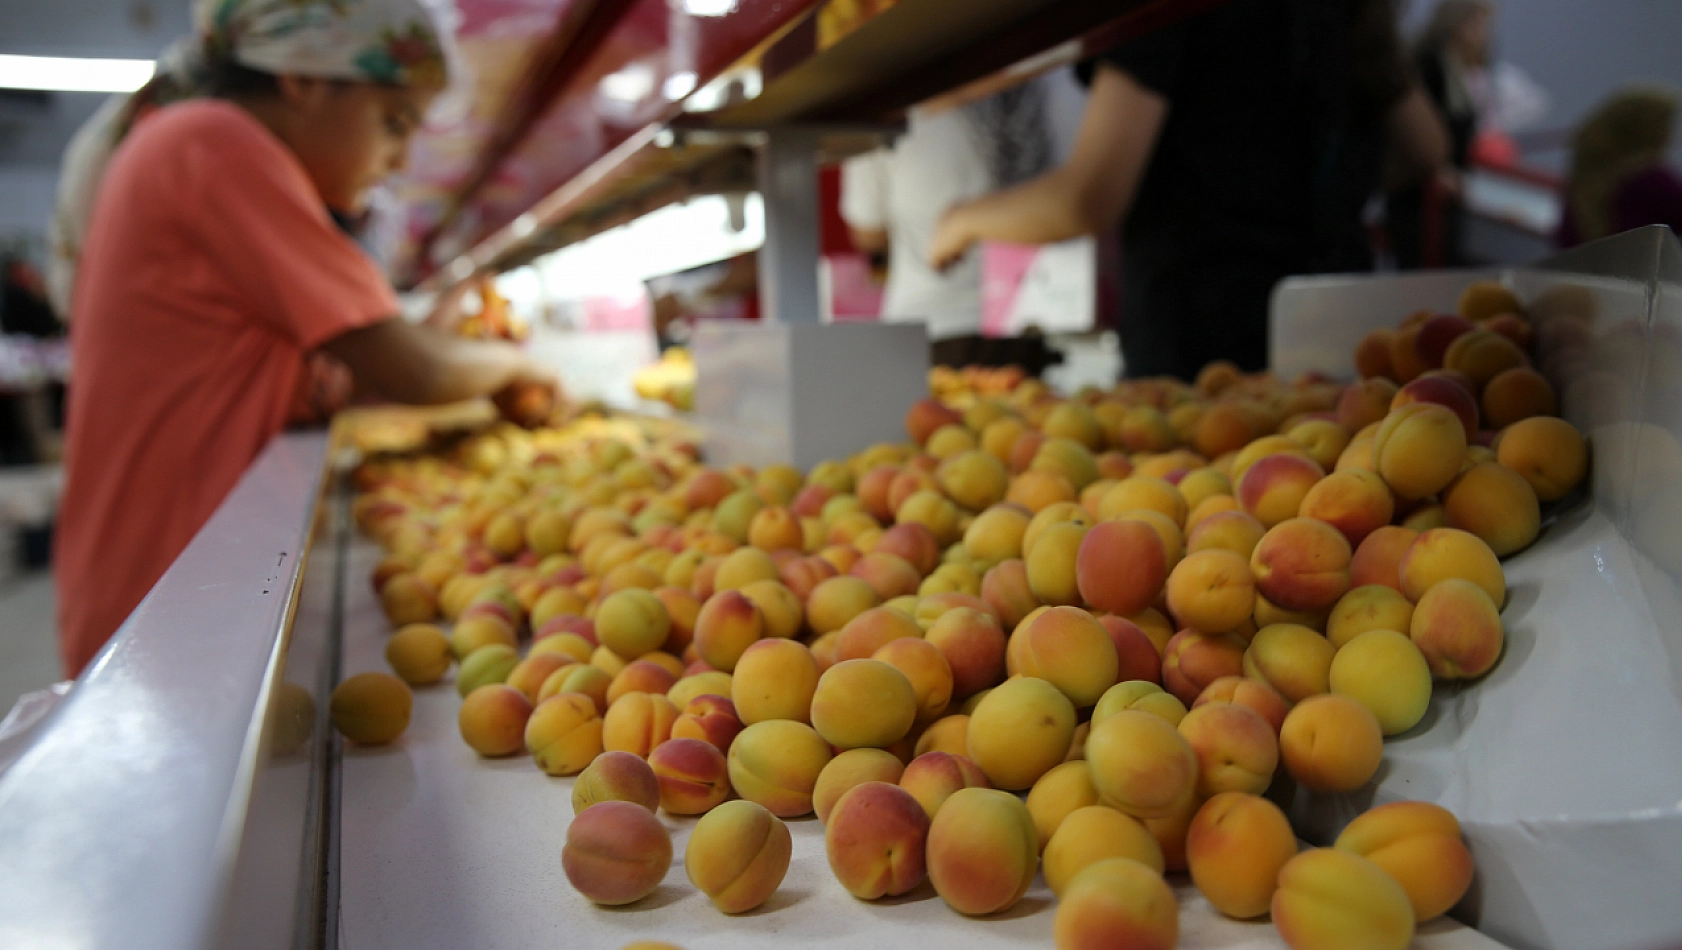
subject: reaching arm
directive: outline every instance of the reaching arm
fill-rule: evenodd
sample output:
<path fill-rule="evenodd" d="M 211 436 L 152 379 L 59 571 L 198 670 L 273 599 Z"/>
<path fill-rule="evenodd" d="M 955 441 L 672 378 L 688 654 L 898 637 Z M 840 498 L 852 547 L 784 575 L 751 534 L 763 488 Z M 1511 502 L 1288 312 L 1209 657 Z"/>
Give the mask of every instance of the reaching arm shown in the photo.
<path fill-rule="evenodd" d="M 1446 167 L 1449 157 L 1449 140 L 1446 126 L 1422 87 L 1416 84 L 1392 108 L 1386 119 L 1387 149 L 1384 176 L 1386 187 L 1394 189 L 1420 180 Z"/>
<path fill-rule="evenodd" d="M 1127 214 L 1168 112 L 1168 100 L 1135 81 L 1121 70 L 1105 65 L 1095 75 L 1073 152 L 1065 164 L 1030 182 L 953 207 L 940 222 L 928 253 L 932 265 L 940 269 L 950 265 L 979 240 L 998 240 L 1034 244 L 1054 242 L 1110 228 Z"/>
<path fill-rule="evenodd" d="M 396 317 L 348 332 L 329 341 L 322 347 L 348 364 L 358 380 L 386 398 L 409 404 L 440 404 L 493 393 L 512 383 L 529 381 L 555 385 L 554 376 L 528 359 L 518 348 L 508 343 L 454 338 L 427 327 L 413 325 Z"/>

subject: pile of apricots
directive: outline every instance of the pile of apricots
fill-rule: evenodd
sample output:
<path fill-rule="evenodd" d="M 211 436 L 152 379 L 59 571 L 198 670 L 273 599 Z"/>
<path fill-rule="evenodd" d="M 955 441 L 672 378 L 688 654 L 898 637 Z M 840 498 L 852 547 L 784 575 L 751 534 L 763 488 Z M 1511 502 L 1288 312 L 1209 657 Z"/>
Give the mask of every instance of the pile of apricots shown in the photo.
<path fill-rule="evenodd" d="M 411 686 L 441 682 L 454 666 L 461 738 L 483 757 L 527 755 L 549 776 L 576 776 L 562 868 L 574 888 L 599 904 L 630 904 L 651 893 L 671 866 L 673 840 L 656 813 L 697 817 L 686 842 L 686 874 L 726 914 L 757 908 L 779 887 L 791 859 L 790 819 L 817 814 L 836 882 L 861 902 L 902 895 L 928 882 L 955 912 L 983 917 L 1012 907 L 1040 873 L 1059 901 L 1052 926 L 1058 948 L 1174 947 L 1179 909 L 1163 874 L 1184 872 L 1214 908 L 1237 919 L 1267 916 L 1295 950 L 1403 949 L 1420 923 L 1447 912 L 1467 891 L 1474 869 L 1455 816 L 1430 802 L 1389 802 L 1353 820 L 1331 846 L 1304 851 L 1271 792 L 1353 793 L 1375 777 L 1387 739 L 1415 728 L 1437 683 L 1481 678 L 1503 657 L 1504 558 L 1538 538 L 1544 508 L 1570 496 L 1586 475 L 1587 447 L 1526 355 L 1532 330 L 1510 292 L 1486 283 L 1468 288 L 1455 315 L 1421 314 L 1361 342 L 1352 385 L 1312 376 L 1289 383 L 1212 364 L 1192 383 L 1144 379 L 1063 399 L 1021 374 L 940 370 L 905 419 L 910 443 L 880 444 L 809 470 L 705 467 L 691 444 L 623 420 L 592 430 L 493 428 L 438 454 L 369 461 L 357 473 L 356 520 L 387 552 L 372 578 L 393 629 L 386 658 Z M 371 742 L 394 734 L 352 694 L 333 709 Z M 392 676 L 348 679 L 360 693 L 390 695 Z"/>

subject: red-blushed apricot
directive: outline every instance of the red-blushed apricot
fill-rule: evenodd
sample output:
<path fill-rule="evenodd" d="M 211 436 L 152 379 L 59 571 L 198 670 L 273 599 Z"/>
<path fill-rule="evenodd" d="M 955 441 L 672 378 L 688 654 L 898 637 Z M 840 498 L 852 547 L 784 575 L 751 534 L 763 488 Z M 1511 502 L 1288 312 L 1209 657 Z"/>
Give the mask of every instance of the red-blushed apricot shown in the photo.
<path fill-rule="evenodd" d="M 1357 372 L 1363 379 L 1380 376 L 1388 377 L 1391 373 L 1390 347 L 1395 335 L 1394 331 L 1386 328 L 1378 328 L 1369 332 L 1356 347 L 1354 361 Z"/>
<path fill-rule="evenodd" d="M 1415 928 L 1411 906 L 1403 888 L 1382 869 L 1362 856 L 1334 849 L 1313 849 L 1295 856 L 1281 868 L 1271 906 L 1271 916 L 1279 934 L 1293 950 L 1344 950 L 1356 946 L 1373 950 L 1403 950 L 1411 944 Z"/>
<path fill-rule="evenodd" d="M 703 665 L 697 669 L 692 666 L 690 670 L 668 690 L 667 695 L 680 710 L 685 709 L 695 697 L 706 694 L 728 698 L 732 688 L 732 678 L 731 674 L 711 669 L 705 666 L 703 660 Z M 735 713 L 732 705 L 731 713 L 734 717 Z"/>
<path fill-rule="evenodd" d="M 1370 710 L 1349 697 L 1328 694 L 1310 697 L 1297 704 L 1287 716 L 1280 735 L 1281 757 L 1293 778 L 1301 785 L 1319 792 L 1351 792 L 1365 785 L 1375 773 L 1382 759 L 1383 741 L 1381 728 Z"/>
<path fill-rule="evenodd" d="M 1195 706 L 1180 722 L 1177 730 L 1198 758 L 1197 795 L 1204 797 L 1234 791 L 1260 794 L 1271 782 L 1278 759 L 1278 742 L 1273 728 L 1259 714 L 1244 706 L 1231 703 L 1214 702 Z"/>
<path fill-rule="evenodd" d="M 805 645 L 791 640 L 767 639 L 752 644 L 741 656 L 732 675 L 731 698 L 736 714 L 744 725 L 772 719 L 789 719 L 800 722 L 809 721 L 811 701 L 819 676 L 816 660 Z"/>
<path fill-rule="evenodd" d="M 1176 634 L 1168 643 L 1163 653 L 1162 672 L 1163 686 L 1184 705 L 1188 705 L 1212 682 L 1220 677 L 1241 674 L 1245 645 L 1242 639 L 1230 633 L 1208 633 L 1188 628 Z"/>
<path fill-rule="evenodd" d="M 1012 638 L 1020 639 L 1017 672 L 1023 675 L 1043 679 L 1062 691 L 1078 709 L 1090 706 L 1115 682 L 1118 660 L 1114 645 L 1104 627 L 1086 611 L 1076 607 L 1052 607 L 1026 623 Z"/>
<path fill-rule="evenodd" d="M 1454 314 L 1439 314 L 1421 322 L 1415 344 L 1420 360 L 1429 370 L 1442 367 L 1444 355 L 1454 340 L 1475 328 L 1472 322 L 1464 317 Z"/>
<path fill-rule="evenodd" d="M 1208 497 L 1199 502 L 1188 514 L 1185 526 L 1188 533 L 1211 517 L 1222 512 L 1235 511 L 1242 513 L 1242 507 L 1235 497 L 1217 494 Z"/>
<path fill-rule="evenodd" d="M 1433 676 L 1443 679 L 1474 679 L 1489 671 L 1500 657 L 1504 643 L 1504 630 L 1497 608 L 1486 592 L 1471 582 L 1451 577 L 1434 585 L 1418 600 L 1410 625 L 1409 635 L 1423 656 Z"/>
<path fill-rule="evenodd" d="M 1506 600 L 1505 576 L 1497 557 L 1483 540 L 1468 532 L 1452 528 L 1437 528 L 1421 532 L 1408 547 L 1399 564 L 1400 591 L 1416 604 L 1431 587 L 1444 580 L 1454 578 L 1470 581 L 1482 589 L 1498 609 Z"/>
<path fill-rule="evenodd" d="M 980 595 L 983 601 L 991 608 L 1005 630 L 1013 630 L 1025 616 L 1042 605 L 1033 594 L 1028 584 L 1025 562 L 1019 559 L 1008 559 L 988 570 L 984 576 Z"/>
<path fill-rule="evenodd" d="M 703 816 L 691 831 L 685 853 L 685 870 L 692 884 L 709 896 L 720 911 L 733 914 L 746 912 L 763 904 L 782 883 L 792 856 L 792 836 L 783 821 L 755 803 L 744 801 L 723 802 Z"/>
<path fill-rule="evenodd" d="M 969 756 L 980 767 L 994 785 L 1002 789 L 1015 790 L 1030 788 L 1039 777 L 1064 760 L 1076 723 L 1075 708 L 1066 695 L 1045 680 L 1018 676 L 987 692 L 971 712 L 966 740 Z"/>
<path fill-rule="evenodd" d="M 836 660 L 867 659 L 883 646 L 898 638 L 922 638 L 923 632 L 913 617 L 893 607 L 881 606 L 866 610 L 854 617 L 840 629 L 835 646 Z"/>
<path fill-rule="evenodd" d="M 587 638 L 575 633 L 563 632 L 562 633 L 540 634 L 534 635 L 534 641 L 527 655 L 550 653 L 560 655 L 573 662 L 587 663 L 594 647 Z"/>
<path fill-rule="evenodd" d="M 868 900 L 904 894 L 921 884 L 926 875 L 925 848 L 929 830 L 929 818 L 911 795 L 893 784 L 869 780 L 847 791 L 835 804 L 825 828 L 826 850 L 832 872 L 845 889 L 857 899 Z"/>
<path fill-rule="evenodd" d="M 1386 736 L 1404 733 L 1422 719 L 1428 707 L 1431 694 L 1432 674 L 1424 656 L 1408 635 L 1394 630 L 1374 629 L 1361 633 L 1339 648 L 1330 668 L 1329 684 L 1332 692 L 1356 699 L 1373 712 Z"/>
<path fill-rule="evenodd" d="M 714 694 L 700 694 L 689 700 L 671 727 L 671 738 L 694 738 L 708 742 L 726 754 L 735 737 L 744 727 L 737 715 L 733 703 L 726 697 Z"/>
<path fill-rule="evenodd" d="M 1440 916 L 1459 902 L 1469 888 L 1474 872 L 1473 857 L 1462 839 L 1459 823 L 1448 810 L 1427 802 L 1402 801 L 1377 806 L 1347 824 L 1333 845 L 1339 850 L 1362 855 L 1397 880 L 1407 895 L 1418 923 Z"/>
<path fill-rule="evenodd" d="M 855 577 L 839 576 L 824 580 L 813 589 L 806 606 L 807 620 L 815 633 L 822 634 L 839 630 L 859 614 L 878 605 L 881 600 L 867 582 Z"/>
<path fill-rule="evenodd" d="M 927 628 L 925 639 L 940 650 L 948 664 L 952 679 L 951 696 L 963 697 L 994 685 L 1003 678 L 1006 637 L 998 621 L 990 614 L 970 607 L 959 607 L 944 613 Z"/>
<path fill-rule="evenodd" d="M 1351 587 L 1356 588 L 1369 585 L 1381 585 L 1401 591 L 1400 565 L 1404 555 L 1418 535 L 1417 531 L 1398 526 L 1385 526 L 1377 529 L 1367 536 L 1355 551 L 1350 565 Z"/>
<path fill-rule="evenodd" d="M 1589 455 L 1583 436 L 1574 426 L 1562 419 L 1538 416 L 1511 423 L 1502 433 L 1496 448 L 1497 460 L 1529 482 L 1540 501 L 1554 501 L 1564 496 L 1581 481 L 1586 473 Z"/>
<path fill-rule="evenodd" d="M 1414 403 L 1431 403 L 1448 409 L 1460 420 L 1468 442 L 1473 439 L 1479 428 L 1479 413 L 1475 394 L 1469 386 L 1447 375 L 1445 371 L 1437 370 L 1413 380 L 1399 390 L 1391 404 L 1391 410 Z"/>
<path fill-rule="evenodd" d="M 1218 402 L 1207 407 L 1199 418 L 1192 442 L 1196 451 L 1208 458 L 1213 458 L 1241 448 L 1252 440 L 1256 434 L 1251 421 L 1234 402 Z"/>
<path fill-rule="evenodd" d="M 580 774 L 575 781 L 571 797 L 572 808 L 575 815 L 592 805 L 602 801 L 628 801 L 654 812 L 660 805 L 660 791 L 657 777 L 644 759 L 628 752 L 608 751 L 597 757 Z"/>
<path fill-rule="evenodd" d="M 1470 532 L 1483 540 L 1499 558 L 1521 550 L 1535 540 L 1540 528 L 1539 502 L 1534 490 L 1523 477 L 1503 465 L 1492 461 L 1475 464 L 1459 475 L 1443 494 L 1443 507 L 1449 526 Z"/>
<path fill-rule="evenodd" d="M 812 797 L 819 775 L 833 757 L 829 744 L 809 726 L 789 720 L 770 720 L 747 726 L 737 737 L 728 756 L 729 783 L 741 797 L 762 804 L 781 818 L 795 818 L 813 811 Z"/>
<path fill-rule="evenodd" d="M 1261 523 L 1244 511 L 1230 510 L 1215 513 L 1198 522 L 1190 531 L 1186 543 L 1187 555 L 1208 550 L 1226 550 L 1248 560 L 1257 544 L 1267 531 Z"/>
<path fill-rule="evenodd" d="M 607 751 L 622 751 L 646 758 L 653 748 L 669 739 L 671 728 L 678 716 L 678 710 L 663 693 L 631 692 L 614 701 L 602 721 L 602 748 Z"/>
<path fill-rule="evenodd" d="M 1247 559 L 1230 551 L 1214 549 L 1190 554 L 1174 567 L 1167 580 L 1166 592 L 1169 609 L 1182 626 L 1208 633 L 1226 632 L 1242 624 L 1250 615 L 1255 598 L 1254 579 Z"/>
<path fill-rule="evenodd" d="M 950 665 L 939 648 L 923 639 L 902 638 L 881 646 L 871 658 L 899 670 L 912 686 L 917 708 L 916 723 L 930 723 L 943 715 L 950 703 L 953 691 L 953 677 Z"/>
<path fill-rule="evenodd" d="M 820 772 L 812 794 L 813 809 L 820 821 L 827 823 L 829 814 L 842 796 L 856 786 L 871 781 L 898 784 L 906 765 L 891 753 L 880 749 L 861 748 L 843 751 L 828 762 Z"/>
<path fill-rule="evenodd" d="M 1022 801 L 1008 792 L 982 788 L 966 788 L 952 793 L 930 824 L 927 839 L 927 865 L 929 877 L 939 895 L 957 912 L 974 916 L 996 913 L 1014 906 L 1028 890 L 1038 868 L 1038 840 L 1033 821 Z"/>
<path fill-rule="evenodd" d="M 672 850 L 669 834 L 652 813 L 639 805 L 622 801 L 604 801 L 591 806 L 576 816 L 569 825 L 562 853 L 562 865 L 569 882 L 582 894 L 595 903 L 612 906 L 628 904 L 646 897 L 658 887 L 670 865 Z"/>
<path fill-rule="evenodd" d="M 1080 597 L 1095 610 L 1129 616 L 1149 607 L 1156 599 L 1166 582 L 1170 565 L 1159 534 L 1149 523 L 1142 520 L 1126 519 L 1095 524 L 1082 538 L 1076 558 L 1075 569 Z"/>
<path fill-rule="evenodd" d="M 1140 819 L 1162 817 L 1171 813 L 1177 803 L 1195 790 L 1198 766 L 1196 754 L 1171 724 L 1154 715 L 1134 710 L 1123 710 L 1108 716 L 1091 728 L 1085 753 L 1102 803 Z"/>
<path fill-rule="evenodd" d="M 1346 387 L 1340 395 L 1336 410 L 1337 422 L 1352 434 L 1372 423 L 1380 421 L 1386 414 L 1397 391 L 1397 385 L 1389 379 L 1369 378 Z"/>
<path fill-rule="evenodd" d="M 1191 878 L 1205 898 L 1221 913 L 1243 920 L 1268 914 L 1281 868 L 1297 854 L 1296 838 L 1287 818 L 1274 803 L 1251 793 L 1225 792 L 1210 798 L 1197 812 L 1187 832 L 1186 851 Z"/>
<path fill-rule="evenodd" d="M 1171 889 L 1157 872 L 1128 858 L 1111 858 L 1087 866 L 1066 885 L 1054 919 L 1054 937 L 1057 950 L 1105 950 L 1122 947 L 1132 950 L 1170 950 L 1177 945 L 1179 932 L 1178 906 Z"/>
<path fill-rule="evenodd" d="M 1294 611 L 1317 611 L 1330 609 L 1348 589 L 1352 551 L 1346 538 L 1331 525 L 1310 518 L 1296 518 L 1281 523 L 1268 531 L 1257 545 L 1250 559 L 1257 593 L 1279 607 Z"/>
<path fill-rule="evenodd" d="M 1300 511 L 1301 516 L 1327 522 L 1342 533 L 1353 549 L 1375 530 L 1389 525 L 1394 515 L 1393 496 L 1383 480 L 1373 471 L 1355 468 L 1331 474 L 1312 487 L 1304 499 Z"/>
<path fill-rule="evenodd" d="M 1025 800 L 1039 837 L 1039 847 L 1043 850 L 1063 821 L 1077 809 L 1099 804 L 1099 795 L 1092 781 L 1090 765 L 1081 758 L 1058 765 L 1046 773 L 1033 786 Z"/>
<path fill-rule="evenodd" d="M 1138 624 L 1126 618 L 1114 615 L 1104 615 L 1097 618 L 1108 634 L 1117 652 L 1118 664 L 1116 682 L 1135 680 L 1157 681 L 1161 674 L 1161 655 L 1154 643 Z"/>
<path fill-rule="evenodd" d="M 1106 692 L 1093 709 L 1091 723 L 1095 725 L 1114 713 L 1129 709 L 1141 711 L 1157 716 L 1176 728 L 1187 712 L 1186 705 L 1171 693 L 1166 692 L 1154 682 L 1139 680 L 1120 682 Z"/>
<path fill-rule="evenodd" d="M 622 697 L 634 691 L 664 696 L 676 682 L 677 676 L 671 669 L 673 662 L 661 663 L 649 660 L 638 660 L 625 666 L 613 679 L 609 686 L 607 697 L 610 707 Z M 514 685 L 514 674 L 510 673 L 510 685 Z M 520 672 L 520 668 L 516 667 L 515 673 Z"/>
<path fill-rule="evenodd" d="M 575 693 L 587 696 L 595 705 L 599 714 L 605 714 L 608 707 L 607 695 L 613 679 L 606 672 L 591 664 L 574 664 L 559 668 L 546 678 L 536 697 L 536 702 L 540 703 L 561 693 Z"/>
<path fill-rule="evenodd" d="M 804 612 L 800 598 L 778 580 L 760 580 L 748 583 L 739 588 L 740 592 L 759 608 L 764 625 L 764 635 L 768 637 L 787 639 L 794 637 L 801 631 L 804 620 Z"/>
<path fill-rule="evenodd" d="M 710 743 L 699 739 L 673 738 L 655 748 L 648 757 L 648 762 L 659 783 L 661 808 L 674 815 L 703 814 L 726 800 L 732 791 L 725 755 Z"/>
<path fill-rule="evenodd" d="M 1324 472 L 1317 463 L 1303 455 L 1282 452 L 1260 457 L 1244 470 L 1236 485 L 1236 495 L 1244 509 L 1265 526 L 1269 527 L 1296 516 L 1303 500 L 1311 488 L 1324 477 Z"/>
<path fill-rule="evenodd" d="M 1497 374 L 1484 387 L 1481 402 L 1486 423 L 1491 429 L 1501 429 L 1527 418 L 1556 415 L 1558 410 L 1557 398 L 1551 385 L 1541 374 L 1527 367 L 1514 367 Z"/>
<path fill-rule="evenodd" d="M 988 777 L 974 762 L 965 756 L 936 751 L 917 756 L 906 766 L 897 783 L 914 797 L 932 820 L 945 800 L 954 792 L 962 788 L 991 787 Z"/>
<path fill-rule="evenodd" d="M 738 590 L 721 590 L 707 599 L 697 617 L 694 635 L 694 645 L 701 658 L 716 669 L 729 672 L 749 646 L 764 636 L 764 619 L 757 605 Z"/>
<path fill-rule="evenodd" d="M 957 412 L 933 398 L 923 398 L 914 403 L 907 412 L 905 419 L 905 427 L 913 440 L 921 446 L 937 430 L 944 426 L 962 423 L 962 418 Z"/>
<path fill-rule="evenodd" d="M 967 738 L 969 715 L 955 712 L 937 720 L 922 731 L 913 747 L 913 756 L 920 756 L 932 751 L 940 751 L 968 757 Z"/>
<path fill-rule="evenodd" d="M 1336 649 L 1325 637 L 1310 628 L 1295 624 L 1272 624 L 1259 630 L 1244 653 L 1243 670 L 1245 676 L 1266 682 L 1289 702 L 1294 703 L 1329 691 L 1329 671 Z"/>

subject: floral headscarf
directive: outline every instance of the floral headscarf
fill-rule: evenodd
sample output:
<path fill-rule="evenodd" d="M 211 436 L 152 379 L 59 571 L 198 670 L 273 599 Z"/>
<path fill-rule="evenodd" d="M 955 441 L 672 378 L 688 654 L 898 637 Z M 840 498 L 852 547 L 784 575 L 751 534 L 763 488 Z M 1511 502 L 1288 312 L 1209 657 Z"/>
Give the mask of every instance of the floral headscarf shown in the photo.
<path fill-rule="evenodd" d="M 443 37 L 423 0 L 196 0 L 194 11 L 196 35 L 179 42 L 160 58 L 156 77 L 134 95 L 114 97 L 76 133 L 65 153 L 55 216 L 50 231 L 49 294 L 60 317 L 67 320 L 75 271 L 100 181 L 112 153 L 137 118 L 151 109 L 199 94 L 217 62 L 232 62 L 255 71 L 392 85 L 443 87 L 449 79 Z"/>

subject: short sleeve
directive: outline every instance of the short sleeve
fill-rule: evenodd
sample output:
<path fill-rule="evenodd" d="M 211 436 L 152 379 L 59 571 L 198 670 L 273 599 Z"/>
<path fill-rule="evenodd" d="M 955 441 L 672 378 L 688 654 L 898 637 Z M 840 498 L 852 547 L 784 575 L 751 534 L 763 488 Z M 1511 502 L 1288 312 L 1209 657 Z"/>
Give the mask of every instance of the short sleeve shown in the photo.
<path fill-rule="evenodd" d="M 226 118 L 223 134 L 193 136 L 196 159 L 188 164 L 199 175 L 198 208 L 182 209 L 196 216 L 208 258 L 233 283 L 249 291 L 250 314 L 273 331 L 308 351 L 343 333 L 399 314 L 400 304 L 388 281 L 371 259 L 334 222 L 305 173 L 287 148 L 242 112 Z"/>
<path fill-rule="evenodd" d="M 1079 65 L 1076 70 L 1082 81 L 1089 85 L 1099 65 L 1107 65 L 1125 72 L 1135 82 L 1172 101 L 1179 80 L 1182 64 L 1185 59 L 1189 25 L 1191 21 L 1184 21 L 1126 42 Z"/>
<path fill-rule="evenodd" d="M 843 164 L 841 188 L 840 214 L 849 226 L 863 230 L 881 230 L 887 228 L 889 198 L 888 194 L 890 153 L 884 149 L 849 159 Z"/>

